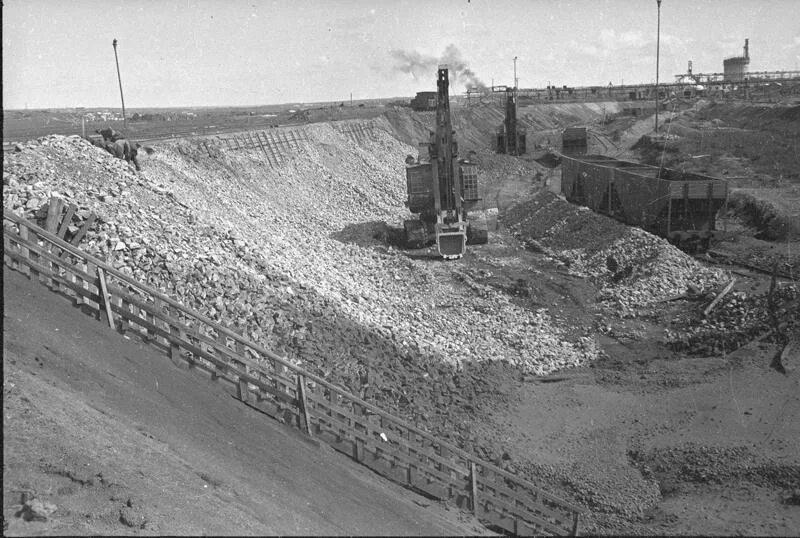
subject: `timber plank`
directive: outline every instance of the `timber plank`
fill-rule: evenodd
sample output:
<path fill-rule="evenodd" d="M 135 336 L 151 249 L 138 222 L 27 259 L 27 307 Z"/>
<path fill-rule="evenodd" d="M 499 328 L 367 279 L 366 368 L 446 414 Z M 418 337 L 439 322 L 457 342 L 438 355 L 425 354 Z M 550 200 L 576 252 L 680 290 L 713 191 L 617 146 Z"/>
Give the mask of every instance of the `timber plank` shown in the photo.
<path fill-rule="evenodd" d="M 566 510 L 562 511 L 558 511 L 549 506 L 539 498 L 537 498 L 524 490 L 520 491 L 514 491 L 509 489 L 494 482 L 488 482 L 479 476 L 478 485 L 483 488 L 481 497 L 489 496 L 493 499 L 496 499 L 511 508 L 516 505 L 507 501 L 509 499 L 523 503 L 522 506 L 518 506 L 515 510 L 522 509 L 543 516 L 550 517 L 561 523 L 567 524 L 572 519 L 574 512 Z"/>
<path fill-rule="evenodd" d="M 75 274 L 82 278 L 82 280 L 92 283 L 96 282 L 97 276 L 92 274 L 91 274 L 66 260 L 48 251 L 34 242 L 33 244 L 26 245 L 25 249 L 29 252 L 33 252 L 40 258 L 45 259 L 51 262 L 56 266 L 67 270 L 67 271 Z"/>
<path fill-rule="evenodd" d="M 92 292 L 83 286 L 83 282 L 79 283 L 75 283 L 59 276 L 55 276 L 51 274 L 50 277 L 55 280 L 58 280 L 61 285 L 72 289 L 82 296 L 94 302 L 98 303 L 103 299 L 97 294 Z M 43 274 L 49 271 L 41 265 L 12 251 L 6 251 L 6 255 L 15 260 L 26 265 L 30 269 Z"/>
<path fill-rule="evenodd" d="M 545 514 L 538 514 L 522 506 L 515 506 L 503 500 L 496 497 L 488 496 L 485 494 L 479 496 L 479 504 L 484 504 L 484 510 L 489 510 L 485 503 L 491 504 L 496 512 L 504 514 L 532 522 L 548 529 L 548 532 L 552 532 L 559 535 L 570 534 L 572 525 L 572 520 L 566 521 L 560 520 L 556 523 L 546 519 Z"/>
<path fill-rule="evenodd" d="M 93 213 L 91 213 L 86 220 L 79 230 L 70 242 L 71 245 L 76 246 L 78 245 L 96 219 L 96 215 Z M 62 257 L 64 254 L 62 252 Z"/>
<path fill-rule="evenodd" d="M 62 220 L 61 225 L 58 230 L 56 235 L 60 238 L 63 239 L 70 224 L 74 214 L 77 210 L 77 206 L 74 204 L 70 204 L 65 215 Z"/>

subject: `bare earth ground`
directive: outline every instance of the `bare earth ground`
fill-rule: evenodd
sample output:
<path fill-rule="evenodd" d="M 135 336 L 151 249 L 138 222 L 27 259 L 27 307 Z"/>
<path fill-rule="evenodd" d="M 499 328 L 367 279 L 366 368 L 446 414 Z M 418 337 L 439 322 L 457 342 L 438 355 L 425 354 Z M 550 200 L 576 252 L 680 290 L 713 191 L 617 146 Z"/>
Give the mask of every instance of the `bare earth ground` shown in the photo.
<path fill-rule="evenodd" d="M 725 358 L 676 360 L 655 358 L 609 343 L 608 352 L 616 358 L 603 360 L 591 368 L 573 372 L 574 378 L 556 383 L 526 384 L 519 387 L 513 411 L 495 416 L 496 422 L 518 435 L 503 440 L 512 456 L 532 452 L 545 464 L 567 463 L 582 473 L 613 484 L 614 475 L 622 488 L 640 472 L 652 481 L 656 492 L 663 497 L 657 508 L 641 514 L 631 514 L 637 522 L 615 525 L 611 519 L 603 523 L 607 530 L 628 534 L 699 534 L 792 535 L 800 528 L 800 507 L 781 503 L 782 495 L 800 484 L 800 374 L 787 377 L 766 368 L 773 346 L 744 350 Z M 703 454 L 698 466 L 705 466 L 707 475 L 686 474 L 685 456 Z M 676 451 L 680 455 L 659 473 L 642 469 L 655 467 L 665 451 Z M 731 461 L 730 452 L 742 450 L 747 454 L 746 464 Z M 764 469 L 752 476 L 744 474 L 740 466 Z M 623 371 L 621 380 L 612 378 Z"/>
<path fill-rule="evenodd" d="M 8 269 L 4 272 L 3 369 L 3 501 L 4 535 L 134 534 L 413 535 L 486 533 L 484 528 L 458 511 L 438 505 L 386 481 L 340 455 L 305 441 L 300 435 L 234 400 L 199 374 L 182 370 L 141 342 L 128 340 L 72 307 L 68 300 Z M 47 521 L 28 521 L 16 516 L 22 496 L 54 504 L 57 508 Z"/>
<path fill-rule="evenodd" d="M 618 319 L 608 316 L 598 318 L 612 327 L 611 336 L 601 336 L 602 358 L 587 367 L 573 368 L 547 378 L 506 379 L 500 390 L 509 394 L 509 403 L 483 424 L 475 425 L 479 437 L 492 438 L 513 468 L 536 460 L 535 474 L 545 479 L 550 488 L 578 498 L 594 512 L 585 522 L 587 532 L 609 534 L 796 535 L 800 526 L 800 507 L 785 499 L 800 490 L 800 368 L 786 376 L 768 367 L 776 348 L 773 344 L 753 344 L 723 357 L 686 357 L 661 345 L 665 320 L 682 315 L 683 306 L 664 306 L 663 321 Z M 465 257 L 465 264 L 495 272 L 481 282 L 517 296 L 517 301 L 531 308 L 546 306 L 560 319 L 566 320 L 578 335 L 594 322 L 594 288 L 587 281 L 560 273 L 542 255 L 525 251 L 513 239 L 501 233 L 491 233 L 490 244 L 475 249 Z M 765 290 L 764 275 L 738 276 L 741 288 Z M 499 269 L 480 261 L 490 253 L 495 261 L 505 254 L 519 263 Z M 650 502 L 651 509 L 632 509 Z"/>

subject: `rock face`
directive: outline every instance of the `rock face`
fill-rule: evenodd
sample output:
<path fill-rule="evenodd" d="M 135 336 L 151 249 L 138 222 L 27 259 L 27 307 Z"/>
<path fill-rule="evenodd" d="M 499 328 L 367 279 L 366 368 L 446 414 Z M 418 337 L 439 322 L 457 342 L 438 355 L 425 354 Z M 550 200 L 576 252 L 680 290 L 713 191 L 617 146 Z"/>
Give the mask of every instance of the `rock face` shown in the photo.
<path fill-rule="evenodd" d="M 20 146 L 22 151 L 4 154 L 4 206 L 30 218 L 44 218 L 48 199 L 55 194 L 78 207 L 72 230 L 92 211 L 98 217 L 80 246 L 119 269 L 315 372 L 407 418 L 463 444 L 471 416 L 480 406 L 502 398 L 481 374 L 483 361 L 500 361 L 526 372 L 541 374 L 591 360 L 597 354 L 591 338 L 575 344 L 566 341 L 546 309 L 531 311 L 511 303 L 507 296 L 490 289 L 480 294 L 464 280 L 462 265 L 411 259 L 379 240 L 382 225 L 398 225 L 409 215 L 405 206 L 404 157 L 415 150 L 392 137 L 385 119 L 374 120 L 366 136 L 348 136 L 354 129 L 321 124 L 305 126 L 298 143 L 280 148 L 280 159 L 266 158 L 266 149 L 237 149 L 214 138 L 163 143 L 137 174 L 125 164 L 78 137 L 49 136 Z"/>

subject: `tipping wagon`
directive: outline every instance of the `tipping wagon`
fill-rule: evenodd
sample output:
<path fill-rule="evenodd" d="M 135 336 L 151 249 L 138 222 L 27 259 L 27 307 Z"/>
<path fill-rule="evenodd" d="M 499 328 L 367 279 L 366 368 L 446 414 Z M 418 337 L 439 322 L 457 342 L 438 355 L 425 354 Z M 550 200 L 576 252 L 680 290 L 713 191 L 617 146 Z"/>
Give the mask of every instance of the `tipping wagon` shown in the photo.
<path fill-rule="evenodd" d="M 726 203 L 728 192 L 727 181 L 703 175 L 620 160 L 602 155 L 590 155 L 572 156 L 563 155 L 561 189 L 568 201 L 584 205 L 597 212 L 608 215 L 628 224 L 640 227 L 682 246 L 694 244 L 707 244 L 716 225 L 716 214 Z"/>

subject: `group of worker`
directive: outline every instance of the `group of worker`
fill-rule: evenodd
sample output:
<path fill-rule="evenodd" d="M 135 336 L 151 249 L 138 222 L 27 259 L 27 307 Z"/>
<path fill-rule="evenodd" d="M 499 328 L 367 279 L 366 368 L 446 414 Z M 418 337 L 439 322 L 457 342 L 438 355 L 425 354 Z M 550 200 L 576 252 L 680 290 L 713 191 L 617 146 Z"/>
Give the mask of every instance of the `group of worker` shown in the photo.
<path fill-rule="evenodd" d="M 137 143 L 133 143 L 124 138 L 124 136 L 110 128 L 95 131 L 102 136 L 102 140 L 88 139 L 92 144 L 96 146 L 104 149 L 114 156 L 134 165 L 135 169 L 139 172 L 140 166 L 137 157 L 139 147 L 142 147 Z"/>

